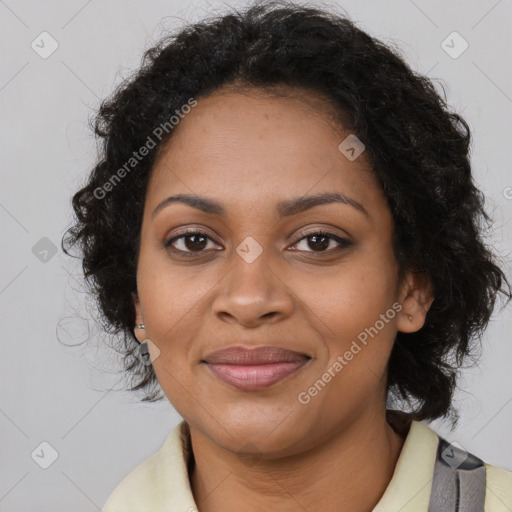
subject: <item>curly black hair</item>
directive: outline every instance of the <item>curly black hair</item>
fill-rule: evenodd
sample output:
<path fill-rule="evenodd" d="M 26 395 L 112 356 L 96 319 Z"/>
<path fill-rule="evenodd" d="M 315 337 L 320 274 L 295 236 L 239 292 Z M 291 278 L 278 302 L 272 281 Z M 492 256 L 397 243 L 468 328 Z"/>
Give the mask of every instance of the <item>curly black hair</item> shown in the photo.
<path fill-rule="evenodd" d="M 134 334 L 135 312 L 131 294 L 136 292 L 136 273 L 146 187 L 158 152 L 172 135 L 168 120 L 186 105 L 225 86 L 261 88 L 284 86 L 308 88 L 331 100 L 335 116 L 364 143 L 374 171 L 385 194 L 394 222 L 393 247 L 400 268 L 423 273 L 431 279 L 434 298 L 424 325 L 418 332 L 397 334 L 388 365 L 388 395 L 409 406 L 409 418 L 428 421 L 455 413 L 452 401 L 461 364 L 473 353 L 491 316 L 499 292 L 512 299 L 511 286 L 482 237 L 491 220 L 484 208 L 484 197 L 473 181 L 469 157 L 471 136 L 467 122 L 449 107 L 428 78 L 410 69 L 394 45 L 385 44 L 360 29 L 346 15 L 284 1 L 253 3 L 243 10 L 210 17 L 166 36 L 144 53 L 140 68 L 122 82 L 101 105 L 92 128 L 100 141 L 100 154 L 86 184 L 71 198 L 76 222 L 63 236 L 62 247 L 65 253 L 78 242 L 86 282 L 98 303 L 103 327 L 122 343 L 124 374 L 131 377 L 129 391 L 147 391 L 144 401 L 162 399 L 152 366 L 144 365 L 133 353 L 140 346 Z M 155 147 L 143 159 L 129 160 L 151 139 Z"/>

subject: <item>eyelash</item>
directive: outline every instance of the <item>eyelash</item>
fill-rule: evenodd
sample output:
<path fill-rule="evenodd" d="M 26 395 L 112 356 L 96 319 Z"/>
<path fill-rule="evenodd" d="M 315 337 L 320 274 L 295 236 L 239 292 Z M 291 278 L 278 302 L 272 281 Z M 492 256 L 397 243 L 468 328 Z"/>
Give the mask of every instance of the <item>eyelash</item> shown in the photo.
<path fill-rule="evenodd" d="M 326 254 L 330 255 L 338 252 L 354 244 L 350 241 L 332 233 L 320 230 L 305 233 L 299 233 L 300 238 L 296 240 L 293 245 L 295 245 L 303 240 L 313 236 L 325 236 L 341 245 L 337 248 L 323 251 L 304 251 L 311 253 L 316 257 L 320 257 Z M 164 248 L 169 248 L 174 252 L 180 254 L 180 256 L 187 255 L 194 255 L 194 253 L 200 254 L 205 250 L 197 251 L 185 251 L 178 249 L 173 249 L 172 244 L 178 240 L 193 235 L 201 235 L 210 240 L 214 241 L 207 233 L 197 230 L 191 229 L 175 236 L 164 243 Z"/>

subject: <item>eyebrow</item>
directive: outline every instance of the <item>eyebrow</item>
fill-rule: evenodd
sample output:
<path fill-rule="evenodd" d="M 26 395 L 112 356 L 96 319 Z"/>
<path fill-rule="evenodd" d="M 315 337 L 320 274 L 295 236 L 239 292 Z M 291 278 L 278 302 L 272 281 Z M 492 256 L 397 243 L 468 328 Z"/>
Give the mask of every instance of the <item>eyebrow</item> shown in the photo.
<path fill-rule="evenodd" d="M 369 217 L 368 212 L 361 203 L 343 194 L 326 192 L 314 195 L 298 197 L 281 201 L 277 205 L 277 209 L 278 215 L 282 218 L 291 216 L 302 212 L 317 206 L 334 203 L 339 203 L 352 206 L 367 217 Z M 226 209 L 222 204 L 212 199 L 191 194 L 176 194 L 178 195 L 169 196 L 157 205 L 152 214 L 152 219 L 163 209 L 173 203 L 181 203 L 200 210 L 206 213 L 226 217 Z"/>

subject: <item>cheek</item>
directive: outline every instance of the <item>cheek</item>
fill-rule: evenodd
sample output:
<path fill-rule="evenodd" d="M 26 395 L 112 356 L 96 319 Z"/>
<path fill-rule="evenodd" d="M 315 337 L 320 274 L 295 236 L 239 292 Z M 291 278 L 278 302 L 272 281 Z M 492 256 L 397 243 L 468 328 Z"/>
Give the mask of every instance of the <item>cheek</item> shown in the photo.
<path fill-rule="evenodd" d="M 321 276 L 302 276 L 300 283 L 297 283 L 297 294 L 314 314 L 324 325 L 328 336 L 347 341 L 349 337 L 355 336 L 366 328 L 373 326 L 376 321 L 391 308 L 395 300 L 394 291 L 396 287 L 395 268 L 392 261 L 368 257 L 361 253 L 337 268 L 334 272 Z"/>
<path fill-rule="evenodd" d="M 158 346 L 165 350 L 172 345 L 178 344 L 179 340 L 187 337 L 187 333 L 193 333 L 204 314 L 202 310 L 204 299 L 215 284 L 214 276 L 210 279 L 191 267 L 173 267 L 161 257 L 140 259 L 138 272 L 139 296 L 144 307 L 144 316 L 151 330 L 150 332 Z"/>
<path fill-rule="evenodd" d="M 329 278 L 304 280 L 301 292 L 307 301 L 313 319 L 325 343 L 325 359 L 322 365 L 324 372 L 329 372 L 324 378 L 329 380 L 329 388 L 323 399 L 335 406 L 339 406 L 339 396 L 345 396 L 346 404 L 356 406 L 358 402 L 365 403 L 365 398 L 382 387 L 387 364 L 396 334 L 396 308 L 394 292 L 396 285 L 394 260 L 373 257 L 383 253 L 382 247 L 379 251 L 360 252 L 357 257 L 338 268 Z"/>
<path fill-rule="evenodd" d="M 376 265 L 365 270 L 353 268 L 354 272 L 341 272 L 336 279 L 327 280 L 322 293 L 312 287 L 307 293 L 314 315 L 322 321 L 316 322 L 325 342 L 326 359 L 318 373 L 317 378 L 328 382 L 325 387 L 320 386 L 315 412 L 319 418 L 327 424 L 361 409 L 371 400 L 382 401 L 382 393 L 386 386 L 386 370 L 396 333 L 396 309 L 392 307 L 394 303 L 393 282 L 386 274 L 384 268 Z M 309 384 L 316 387 L 315 381 Z"/>
<path fill-rule="evenodd" d="M 160 356 L 153 364 L 154 370 L 158 381 L 163 392 L 174 409 L 186 420 L 195 424 L 200 423 L 201 418 L 212 406 L 203 400 L 197 389 L 197 383 L 195 383 L 185 362 L 176 354 L 166 350 Z"/>
<path fill-rule="evenodd" d="M 139 272 L 139 296 L 144 308 L 144 318 L 148 327 L 146 332 L 149 339 L 155 343 L 160 351 L 158 357 L 153 363 L 155 374 L 164 392 L 171 402 L 176 404 L 178 410 L 182 399 L 190 399 L 188 390 L 192 391 L 189 356 L 189 340 L 195 339 L 195 334 L 201 314 L 199 310 L 201 297 L 207 292 L 199 279 L 184 278 L 175 273 L 171 273 L 155 266 L 145 266 L 141 264 Z"/>

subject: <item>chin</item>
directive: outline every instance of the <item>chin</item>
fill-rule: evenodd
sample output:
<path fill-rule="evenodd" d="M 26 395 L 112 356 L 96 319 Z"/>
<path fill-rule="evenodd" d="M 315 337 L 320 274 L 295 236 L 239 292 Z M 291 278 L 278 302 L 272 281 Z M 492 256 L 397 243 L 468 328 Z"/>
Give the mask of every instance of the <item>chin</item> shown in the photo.
<path fill-rule="evenodd" d="M 282 410 L 272 413 L 267 410 L 247 412 L 225 411 L 217 417 L 223 420 L 209 424 L 215 431 L 204 432 L 219 445 L 228 450 L 245 455 L 276 457 L 293 454 L 298 447 L 307 439 L 307 430 L 304 418 L 298 421 L 290 411 L 283 408 Z"/>

